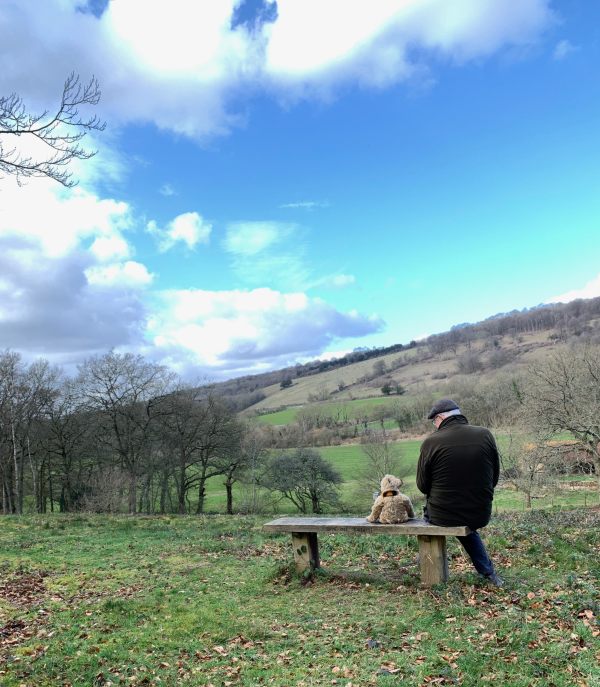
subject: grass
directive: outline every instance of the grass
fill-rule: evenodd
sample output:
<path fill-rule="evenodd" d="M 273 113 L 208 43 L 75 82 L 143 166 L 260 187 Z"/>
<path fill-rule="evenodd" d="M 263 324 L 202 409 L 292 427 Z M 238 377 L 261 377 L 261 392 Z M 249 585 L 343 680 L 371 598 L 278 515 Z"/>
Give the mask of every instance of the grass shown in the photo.
<path fill-rule="evenodd" d="M 365 459 L 360 444 L 344 444 L 337 446 L 321 447 L 317 450 L 340 472 L 344 481 L 341 487 L 341 499 L 344 507 L 355 512 L 369 512 L 371 505 L 369 501 L 356 501 L 357 482 Z M 533 499 L 533 509 L 586 507 L 600 504 L 598 493 L 595 489 L 595 481 L 593 477 L 585 476 L 569 476 L 564 480 L 590 483 L 590 490 L 553 489 L 545 497 Z M 412 439 L 395 442 L 391 445 L 400 459 L 404 484 L 403 490 L 418 504 L 422 497 L 416 486 L 416 469 L 421 441 Z M 511 489 L 499 488 L 495 494 L 494 507 L 497 512 L 516 510 L 525 510 L 525 496 Z M 224 487 L 221 478 L 214 478 L 208 482 L 207 490 L 206 509 L 210 512 L 224 512 L 226 500 Z M 290 513 L 295 512 L 293 505 L 285 501 L 277 503 L 277 509 Z M 240 492 L 238 487 L 234 493 L 234 506 L 240 502 Z"/>
<path fill-rule="evenodd" d="M 255 420 L 260 423 L 279 426 L 289 424 L 295 421 L 298 413 L 301 409 L 306 407 L 317 408 L 321 411 L 323 415 L 334 415 L 340 406 L 347 408 L 348 415 L 351 419 L 360 418 L 370 413 L 374 407 L 383 405 L 390 406 L 402 398 L 402 396 L 378 396 L 376 397 L 350 400 L 346 399 L 340 400 L 336 402 L 330 402 L 312 403 L 308 406 L 296 406 L 290 407 L 274 412 L 256 416 Z M 395 427 L 395 423 L 391 421 L 388 426 Z"/>
<path fill-rule="evenodd" d="M 437 685 L 537 687 L 598 687 L 598 647 L 600 512 L 591 510 L 556 513 L 507 514 L 498 516 L 485 533 L 487 545 L 508 583 L 500 590 L 481 585 L 453 539 L 449 544 L 451 580 L 447 586 L 426 590 L 419 587 L 415 538 L 322 536 L 321 549 L 325 570 L 309 580 L 290 572 L 291 549 L 287 537 L 263 535 L 262 520 L 248 517 L 146 517 L 70 516 L 3 518 L 0 533 L 0 684 L 5 687 L 144 685 L 284 686 L 339 685 L 414 686 Z"/>

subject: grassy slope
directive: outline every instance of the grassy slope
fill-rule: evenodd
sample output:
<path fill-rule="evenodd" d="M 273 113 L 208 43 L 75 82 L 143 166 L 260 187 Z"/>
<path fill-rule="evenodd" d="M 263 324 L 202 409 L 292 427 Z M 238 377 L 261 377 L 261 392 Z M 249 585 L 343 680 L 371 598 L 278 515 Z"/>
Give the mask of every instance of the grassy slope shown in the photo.
<path fill-rule="evenodd" d="M 322 536 L 321 549 L 326 572 L 307 585 L 289 571 L 290 548 L 287 536 L 263 536 L 260 519 L 217 517 L 208 518 L 48 517 L 4 518 L 0 530 L 0 685 L 32 687 L 134 685 L 294 686 L 333 685 L 421 686 L 434 685 L 537 687 L 599 687 L 598 647 L 600 512 L 499 516 L 486 531 L 487 544 L 507 583 L 502 590 L 481 586 L 453 539 L 449 543 L 451 582 L 433 591 L 419 588 L 415 538 Z"/>
<path fill-rule="evenodd" d="M 375 360 L 383 360 L 388 364 L 400 358 L 406 358 L 411 363 L 391 373 L 391 378 L 404 386 L 410 394 L 421 392 L 425 390 L 432 391 L 440 384 L 439 375 L 446 375 L 444 383 L 461 377 L 457 372 L 456 356 L 448 352 L 442 356 L 423 361 L 416 360 L 421 349 L 411 349 L 314 375 L 295 379 L 292 387 L 281 390 L 278 383 L 262 390 L 268 397 L 250 408 L 245 414 L 303 404 L 307 403 L 310 395 L 315 396 L 323 390 L 334 393 L 332 399 L 343 401 L 380 395 L 381 383 L 377 382 L 375 386 L 357 382 L 360 378 L 372 372 Z M 518 343 L 505 336 L 500 342 L 503 348 L 515 353 L 516 357 L 509 367 L 514 370 L 524 369 L 532 363 L 546 356 L 548 352 L 557 348 L 559 344 L 549 344 L 546 332 L 522 336 L 523 340 Z M 498 372 L 489 370 L 479 377 L 491 381 Z M 342 392 L 337 392 L 340 379 L 349 387 Z M 464 348 L 459 348 L 458 355 L 464 354 Z"/>

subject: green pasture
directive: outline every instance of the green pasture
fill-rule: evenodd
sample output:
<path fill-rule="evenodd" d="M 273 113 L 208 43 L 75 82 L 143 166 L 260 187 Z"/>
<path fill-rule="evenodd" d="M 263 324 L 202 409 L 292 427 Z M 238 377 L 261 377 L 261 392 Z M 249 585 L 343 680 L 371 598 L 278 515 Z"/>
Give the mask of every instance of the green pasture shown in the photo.
<path fill-rule="evenodd" d="M 292 569 L 289 536 L 263 534 L 264 518 L 232 516 L 176 517 L 45 516 L 3 517 L 0 526 L 0 684 L 4 687 L 112 687 L 116 686 L 295 687 L 329 686 L 422 687 L 433 685 L 536 687 L 599 687 L 598 650 L 600 511 L 588 510 L 499 514 L 485 531 L 486 544 L 506 582 L 503 589 L 490 588 L 477 578 L 455 539 L 449 540 L 450 580 L 447 585 L 429 589 L 420 588 L 415 538 L 333 535 L 320 537 L 323 570 L 313 577 L 299 577 Z"/>
<path fill-rule="evenodd" d="M 297 413 L 303 406 L 292 406 L 279 411 L 255 416 L 254 420 L 261 424 L 267 424 L 277 426 L 290 424 L 295 421 Z"/>
<path fill-rule="evenodd" d="M 369 413 L 374 407 L 382 405 L 389 405 L 402 399 L 402 396 L 383 396 L 377 397 L 349 400 L 340 400 L 336 402 L 328 402 L 307 404 L 303 406 L 293 406 L 274 412 L 255 416 L 255 421 L 265 424 L 278 425 L 286 425 L 295 421 L 298 412 L 303 408 L 317 408 L 325 415 L 334 415 L 339 407 L 346 407 L 350 418 L 361 418 Z M 388 423 L 390 427 L 395 426 L 394 422 Z"/>
<path fill-rule="evenodd" d="M 340 472 L 344 481 L 340 488 L 342 509 L 354 513 L 369 512 L 370 502 L 364 494 L 357 498 L 358 479 L 365 464 L 365 458 L 360 444 L 346 444 L 337 446 L 321 447 L 316 450 Z M 536 509 L 584 507 L 600 503 L 593 476 L 570 476 L 563 478 L 563 482 L 577 481 L 590 484 L 589 490 L 575 490 L 557 487 L 548 490 L 547 494 L 539 498 L 534 498 L 531 508 Z M 392 450 L 398 456 L 401 476 L 404 480 L 404 491 L 418 504 L 423 498 L 416 486 L 416 470 L 421 440 L 412 439 L 391 443 Z M 495 495 L 494 508 L 496 512 L 500 512 L 525 509 L 525 496 L 509 488 L 498 488 Z M 224 512 L 226 501 L 225 489 L 221 478 L 217 477 L 209 481 L 207 491 L 206 510 L 210 512 Z M 267 509 L 292 513 L 295 509 L 291 503 L 284 500 L 271 504 L 267 504 Z M 241 499 L 240 486 L 235 489 L 234 508 L 239 504 Z M 498 442 L 501 448 L 506 438 L 500 435 Z"/>

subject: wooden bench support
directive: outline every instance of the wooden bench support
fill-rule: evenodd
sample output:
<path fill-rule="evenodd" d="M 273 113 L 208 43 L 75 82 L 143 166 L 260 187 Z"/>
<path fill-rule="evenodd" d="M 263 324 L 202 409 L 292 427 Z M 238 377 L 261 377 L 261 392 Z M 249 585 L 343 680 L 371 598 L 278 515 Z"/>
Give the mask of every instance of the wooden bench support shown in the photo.
<path fill-rule="evenodd" d="M 448 578 L 448 567 L 446 551 L 446 536 L 466 536 L 471 531 L 465 526 L 445 527 L 433 525 L 421 519 L 413 519 L 401 524 L 387 525 L 367 522 L 365 518 L 319 517 L 282 517 L 264 525 L 263 529 L 268 532 L 291 533 L 295 564 L 299 572 L 320 567 L 319 551 L 317 537 L 317 533 L 362 534 L 373 534 L 417 536 L 419 544 L 420 571 L 422 584 L 429 586 L 446 582 Z"/>
<path fill-rule="evenodd" d="M 301 573 L 308 569 L 314 570 L 320 566 L 317 532 L 292 532 L 292 543 L 295 563 L 297 571 Z"/>
<path fill-rule="evenodd" d="M 444 583 L 448 580 L 448 565 L 446 547 L 446 536 L 418 536 L 419 550 L 419 560 L 422 585 L 429 586 Z"/>

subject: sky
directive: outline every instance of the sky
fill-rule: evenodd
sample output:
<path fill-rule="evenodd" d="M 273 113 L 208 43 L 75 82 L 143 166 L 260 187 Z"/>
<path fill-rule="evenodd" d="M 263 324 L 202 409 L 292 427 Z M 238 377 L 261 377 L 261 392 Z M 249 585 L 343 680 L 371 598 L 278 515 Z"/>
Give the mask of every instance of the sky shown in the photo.
<path fill-rule="evenodd" d="M 85 112 L 105 119 L 106 128 L 83 141 L 98 154 L 72 168 L 79 185 L 69 190 L 48 179 L 30 179 L 19 186 L 13 177 L 0 175 L 0 349 L 18 350 L 27 360 L 42 357 L 69 370 L 87 358 L 111 350 L 139 353 L 188 377 L 223 379 L 341 354 L 356 348 L 406 343 L 463 323 L 544 303 L 600 296 L 600 4 L 583 0 L 269 0 L 1 0 L 0 11 L 0 97 L 16 92 L 34 113 L 55 107 L 65 79 L 73 70 L 85 82 L 95 75 L 103 92 L 99 105 Z"/>

